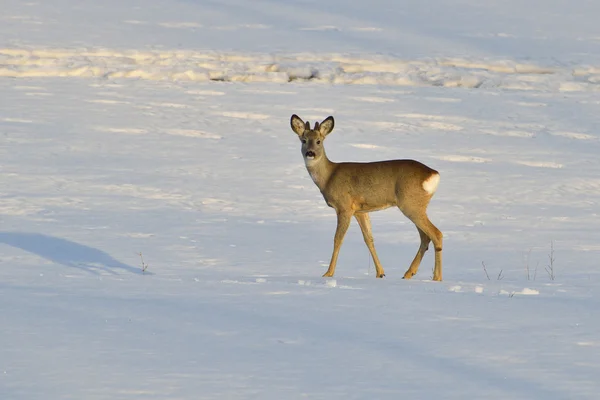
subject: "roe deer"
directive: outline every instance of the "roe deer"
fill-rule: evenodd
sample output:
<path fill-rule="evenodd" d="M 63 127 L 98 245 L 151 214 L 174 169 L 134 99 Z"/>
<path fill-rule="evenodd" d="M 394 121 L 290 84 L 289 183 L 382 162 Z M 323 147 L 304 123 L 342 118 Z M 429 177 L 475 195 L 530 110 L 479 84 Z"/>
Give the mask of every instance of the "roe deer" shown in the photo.
<path fill-rule="evenodd" d="M 439 173 L 423 164 L 413 160 L 393 160 L 363 163 L 337 163 L 330 161 L 326 155 L 323 143 L 326 137 L 334 129 L 334 118 L 330 116 L 320 123 L 316 122 L 313 129 L 295 114 L 291 117 L 291 128 L 299 137 L 302 143 L 301 149 L 306 167 L 312 179 L 321 192 L 328 206 L 335 208 L 337 215 L 337 227 L 334 238 L 334 246 L 329 268 L 323 276 L 330 277 L 334 275 L 339 252 L 343 239 L 351 221 L 352 215 L 356 218 L 375 265 L 377 279 L 386 276 L 376 253 L 372 236 L 369 212 L 396 206 L 416 225 L 421 241 L 418 251 L 409 268 L 404 275 L 405 280 L 416 274 L 422 259 L 432 240 L 435 248 L 435 263 L 433 280 L 442 281 L 442 233 L 431 223 L 425 211 L 439 183 Z"/>

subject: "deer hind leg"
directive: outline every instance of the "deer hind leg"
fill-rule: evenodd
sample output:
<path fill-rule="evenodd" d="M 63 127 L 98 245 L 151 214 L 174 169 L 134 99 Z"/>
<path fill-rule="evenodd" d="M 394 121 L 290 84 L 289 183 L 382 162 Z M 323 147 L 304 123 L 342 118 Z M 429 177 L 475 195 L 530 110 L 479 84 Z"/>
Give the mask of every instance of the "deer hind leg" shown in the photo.
<path fill-rule="evenodd" d="M 379 260 L 375 249 L 372 235 L 370 218 L 367 213 L 362 213 L 354 215 L 361 229 L 363 236 L 365 242 L 369 250 L 374 262 L 376 270 L 376 277 L 381 278 L 385 276 L 384 270 Z"/>
<path fill-rule="evenodd" d="M 434 281 L 442 281 L 442 248 L 443 236 L 440 230 L 434 226 L 424 212 L 416 215 L 406 215 L 417 227 L 421 231 L 433 242 L 435 251 L 435 263 L 433 277 Z M 415 260 L 419 257 L 419 253 L 417 253 Z M 412 265 L 411 266 L 407 272 L 407 273 L 411 271 Z M 423 240 L 421 246 L 423 245 Z M 414 272 L 416 273 L 416 268 Z"/>
<path fill-rule="evenodd" d="M 404 275 L 403 279 L 409 279 L 417 273 L 419 267 L 423 257 L 426 251 L 428 250 L 429 244 L 431 240 L 421 229 L 417 227 L 420 237 L 421 241 L 420 246 L 409 268 Z"/>
<path fill-rule="evenodd" d="M 337 262 L 338 256 L 343 240 L 351 221 L 352 212 L 337 212 L 337 226 L 334 238 L 334 247 L 332 256 L 329 267 L 323 277 L 331 277 L 334 275 Z"/>

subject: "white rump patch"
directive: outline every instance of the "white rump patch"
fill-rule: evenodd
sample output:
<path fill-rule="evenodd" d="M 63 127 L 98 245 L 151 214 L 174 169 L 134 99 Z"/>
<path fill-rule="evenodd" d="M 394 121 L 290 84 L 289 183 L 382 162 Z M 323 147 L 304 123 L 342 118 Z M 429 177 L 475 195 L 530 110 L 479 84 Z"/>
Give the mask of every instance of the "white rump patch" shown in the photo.
<path fill-rule="evenodd" d="M 428 193 L 431 194 L 435 193 L 436 190 L 438 186 L 440 179 L 440 175 L 437 173 L 433 173 L 429 178 L 424 181 L 422 185 L 424 190 Z"/>

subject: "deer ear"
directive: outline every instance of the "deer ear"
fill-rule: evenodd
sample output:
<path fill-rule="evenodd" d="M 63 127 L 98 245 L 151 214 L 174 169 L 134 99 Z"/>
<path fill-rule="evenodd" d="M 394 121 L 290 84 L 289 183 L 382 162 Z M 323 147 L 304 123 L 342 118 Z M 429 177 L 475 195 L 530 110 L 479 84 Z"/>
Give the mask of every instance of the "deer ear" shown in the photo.
<path fill-rule="evenodd" d="M 305 130 L 305 124 L 302 120 L 302 119 L 295 114 L 291 116 L 291 118 L 290 122 L 292 130 L 299 136 L 303 134 Z"/>
<path fill-rule="evenodd" d="M 319 131 L 322 135 L 326 136 L 327 135 L 333 130 L 334 126 L 334 118 L 331 116 L 322 121 L 319 127 Z"/>

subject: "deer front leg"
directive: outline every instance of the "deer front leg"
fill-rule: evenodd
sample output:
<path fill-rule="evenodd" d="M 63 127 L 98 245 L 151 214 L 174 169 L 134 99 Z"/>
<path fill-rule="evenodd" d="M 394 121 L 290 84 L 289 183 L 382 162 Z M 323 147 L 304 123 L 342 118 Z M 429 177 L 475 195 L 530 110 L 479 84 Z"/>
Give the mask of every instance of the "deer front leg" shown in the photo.
<path fill-rule="evenodd" d="M 336 232 L 334 238 L 334 247 L 332 256 L 329 267 L 323 277 L 331 277 L 334 275 L 339 252 L 341 246 L 345 235 L 349 226 L 353 212 L 339 211 L 337 213 L 337 225 Z"/>
<path fill-rule="evenodd" d="M 384 270 L 379 260 L 376 252 L 372 235 L 370 218 L 367 213 L 358 213 L 353 215 L 359 224 L 363 235 L 364 240 L 370 252 L 374 262 L 376 271 L 376 278 L 383 278 L 385 274 Z"/>

